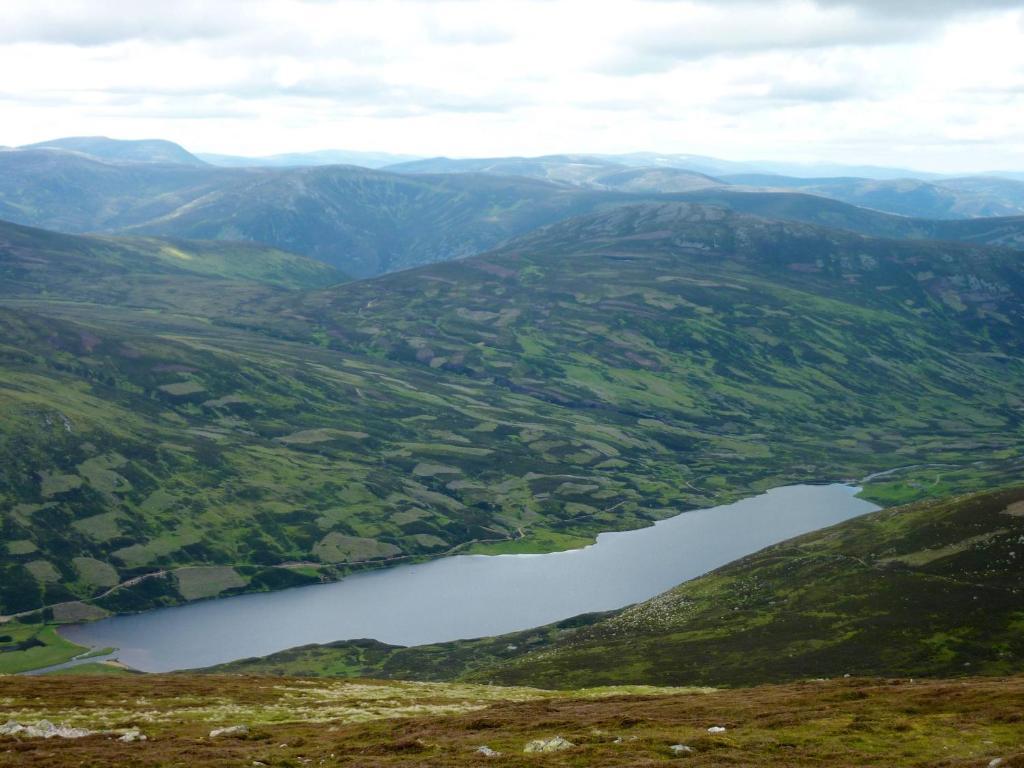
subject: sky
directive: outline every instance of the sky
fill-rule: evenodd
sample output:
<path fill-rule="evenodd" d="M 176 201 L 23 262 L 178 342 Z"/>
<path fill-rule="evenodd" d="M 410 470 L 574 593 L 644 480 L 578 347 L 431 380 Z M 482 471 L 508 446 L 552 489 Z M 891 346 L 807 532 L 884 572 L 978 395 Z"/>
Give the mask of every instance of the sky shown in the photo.
<path fill-rule="evenodd" d="M 171 139 L 193 151 L 251 155 L 330 148 L 458 157 L 649 151 L 711 155 L 732 159 L 891 165 L 941 172 L 1024 170 L 1024 0 L 696 0 L 175 0 L 0 0 L 0 144 L 11 146 L 70 135 Z"/>

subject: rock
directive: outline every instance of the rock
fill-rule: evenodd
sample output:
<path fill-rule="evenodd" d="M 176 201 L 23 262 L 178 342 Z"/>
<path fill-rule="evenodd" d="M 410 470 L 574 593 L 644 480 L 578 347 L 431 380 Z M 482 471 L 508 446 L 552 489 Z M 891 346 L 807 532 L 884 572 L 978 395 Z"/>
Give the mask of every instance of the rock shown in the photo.
<path fill-rule="evenodd" d="M 485 745 L 478 747 L 476 752 L 487 757 L 496 757 L 501 755 L 503 753 L 496 751 Z"/>
<path fill-rule="evenodd" d="M 147 736 L 141 732 L 139 728 L 131 728 L 119 737 L 119 741 L 128 743 L 147 740 Z"/>
<path fill-rule="evenodd" d="M 555 736 L 544 739 L 540 739 L 532 741 L 526 744 L 523 751 L 526 753 L 546 753 L 564 751 L 572 748 L 576 745 L 561 736 Z"/>
<path fill-rule="evenodd" d="M 693 748 L 687 745 L 679 744 L 670 745 L 670 749 L 675 755 L 689 754 L 694 752 Z"/>
<path fill-rule="evenodd" d="M 17 722 L 9 719 L 4 725 L 0 726 L 0 736 L 13 735 L 17 734 L 23 731 L 24 727 Z"/>
<path fill-rule="evenodd" d="M 89 730 L 62 725 L 56 725 L 47 720 L 40 720 L 30 725 L 24 725 L 12 720 L 0 727 L 0 735 L 18 735 L 31 738 L 81 738 L 95 733 Z"/>
<path fill-rule="evenodd" d="M 720 726 L 712 726 L 706 729 L 709 734 L 717 734 L 726 732 L 726 727 Z"/>
<path fill-rule="evenodd" d="M 234 726 L 219 728 L 211 730 L 209 734 L 210 738 L 225 737 L 239 737 L 247 735 L 249 732 L 249 727 L 246 725 L 234 725 Z"/>
<path fill-rule="evenodd" d="M 988 763 L 988 768 L 996 768 L 1004 763 L 1004 758 L 995 758 Z"/>

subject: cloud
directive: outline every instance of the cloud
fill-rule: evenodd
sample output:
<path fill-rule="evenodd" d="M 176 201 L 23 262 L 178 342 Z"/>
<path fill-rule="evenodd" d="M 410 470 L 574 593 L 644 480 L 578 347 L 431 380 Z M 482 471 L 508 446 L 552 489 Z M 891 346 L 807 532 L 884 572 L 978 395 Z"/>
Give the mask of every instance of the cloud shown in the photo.
<path fill-rule="evenodd" d="M 114 0 L 96 0 L 89 2 L 78 0 L 35 0 L 31 3 L 9 5 L 4 10 L 4 22 L 0 27 L 0 41 L 22 43 L 40 42 L 90 47 L 136 39 L 154 41 L 177 41 L 219 38 L 235 35 L 244 24 L 247 9 L 237 0 L 220 0 L 216 3 L 206 3 L 195 0 L 177 0 L 173 3 L 121 2 Z"/>
<path fill-rule="evenodd" d="M 945 17 L 966 14 L 973 14 L 1004 10 L 1016 10 L 1021 8 L 1020 0 L 814 0 L 815 4 L 823 8 L 836 7 L 844 7 L 879 15 L 903 17 L 917 17 L 925 22 L 940 16 Z"/>

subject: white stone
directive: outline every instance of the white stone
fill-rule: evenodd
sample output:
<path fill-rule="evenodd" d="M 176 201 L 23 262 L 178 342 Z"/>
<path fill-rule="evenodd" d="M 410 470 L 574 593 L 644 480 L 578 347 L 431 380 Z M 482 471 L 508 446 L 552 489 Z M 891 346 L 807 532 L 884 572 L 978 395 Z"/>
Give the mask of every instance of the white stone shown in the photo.
<path fill-rule="evenodd" d="M 246 725 L 236 725 L 234 726 L 219 728 L 211 730 L 209 735 L 211 739 L 224 736 L 232 737 L 245 735 L 249 733 L 249 727 Z"/>
<path fill-rule="evenodd" d="M 532 741 L 526 744 L 523 751 L 527 753 L 545 753 L 562 751 L 570 749 L 576 745 L 561 736 L 556 736 L 545 739 L 540 739 Z"/>
<path fill-rule="evenodd" d="M 726 732 L 726 727 L 720 726 L 712 726 L 707 728 L 707 732 L 711 734 L 715 734 L 722 733 Z"/>

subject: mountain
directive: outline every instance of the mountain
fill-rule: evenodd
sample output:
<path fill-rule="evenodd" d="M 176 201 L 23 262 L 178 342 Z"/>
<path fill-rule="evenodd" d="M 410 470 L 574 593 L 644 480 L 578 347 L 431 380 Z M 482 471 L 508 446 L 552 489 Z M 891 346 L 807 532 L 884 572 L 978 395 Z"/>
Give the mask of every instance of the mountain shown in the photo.
<path fill-rule="evenodd" d="M 250 157 L 205 153 L 197 153 L 197 157 L 205 162 L 215 165 L 229 167 L 283 167 L 329 165 L 354 165 L 372 169 L 376 169 L 395 164 L 419 160 L 417 156 L 375 152 L 340 150 L 318 150 L 320 151 L 285 153 L 266 156 Z"/>
<path fill-rule="evenodd" d="M 948 219 L 979 217 L 1000 217 L 1024 214 L 1024 182 L 994 178 L 972 178 L 925 181 L 915 179 L 879 180 L 859 178 L 799 178 L 759 174 L 728 175 L 723 179 L 729 183 L 769 189 L 796 189 L 806 193 L 835 199 L 866 208 L 917 218 Z"/>
<path fill-rule="evenodd" d="M 801 193 L 745 191 L 730 187 L 701 190 L 674 196 L 678 200 L 725 207 L 735 211 L 773 219 L 791 220 L 828 228 L 841 229 L 875 237 L 918 240 L 940 240 L 1003 246 L 1020 250 L 1024 247 L 1024 216 L 963 219 L 924 219 L 888 214 L 814 195 Z"/>
<path fill-rule="evenodd" d="M 721 181 L 700 173 L 669 167 L 635 168 L 595 157 L 579 155 L 554 155 L 534 158 L 499 158 L 454 160 L 446 158 L 436 158 L 391 165 L 386 170 L 399 173 L 421 174 L 478 173 L 519 176 L 590 188 L 639 193 L 672 193 L 722 185 Z"/>
<path fill-rule="evenodd" d="M 646 194 L 668 194 L 701 190 L 724 190 L 731 186 L 741 187 L 737 191 L 761 191 L 798 190 L 806 194 L 838 200 L 867 209 L 921 219 L 953 219 L 977 217 L 1004 217 L 1024 214 L 1024 183 L 1002 178 L 971 178 L 925 181 L 915 178 L 806 178 L 764 173 L 737 173 L 735 168 L 723 174 L 723 167 L 715 166 L 720 177 L 709 176 L 694 169 L 709 169 L 709 165 L 696 158 L 694 167 L 682 166 L 691 156 L 662 156 L 639 154 L 626 156 L 557 155 L 533 158 L 446 159 L 434 158 L 389 166 L 387 170 L 403 173 L 480 173 L 523 176 L 589 188 Z"/>
<path fill-rule="evenodd" d="M 22 146 L 21 149 L 52 149 L 85 154 L 102 160 L 120 162 L 163 163 L 192 165 L 199 166 L 205 165 L 204 161 L 189 152 L 179 145 L 169 141 L 156 139 L 136 140 L 121 140 L 98 137 L 66 137 Z"/>
<path fill-rule="evenodd" d="M 119 229 L 124 232 L 204 239 L 238 239 L 253 240 L 318 258 L 359 278 L 481 252 L 508 238 L 549 223 L 628 199 L 521 178 L 477 175 L 437 175 L 407 176 L 347 166 L 329 166 L 278 170 L 259 169 L 165 214 Z"/>
<path fill-rule="evenodd" d="M 0 152 L 0 219 L 27 225 L 69 232 L 108 231 L 169 213 L 230 182 L 230 176 L 222 169 L 184 164 L 160 164 L 108 162 L 86 154 L 51 149 L 21 149 Z"/>
<path fill-rule="evenodd" d="M 730 686 L 837 676 L 957 677 L 967 674 L 1006 675 L 1024 670 L 1024 638 L 1019 631 L 1021 596 L 1024 592 L 1024 486 L 1006 490 L 922 502 L 872 513 L 768 548 L 677 587 L 653 599 L 610 614 L 588 616 L 501 637 L 409 648 L 364 641 L 305 647 L 213 668 L 218 673 L 321 675 L 331 674 L 435 680 L 466 680 L 557 688 L 621 684 Z"/>
<path fill-rule="evenodd" d="M 847 478 L 908 464 L 959 463 L 976 476 L 979 457 L 1014 457 L 1021 446 L 1022 265 L 1017 251 L 944 243 L 883 240 L 691 204 L 622 207 L 555 224 L 488 254 L 323 289 L 297 291 L 234 275 L 233 288 L 183 292 L 177 278 L 158 290 L 105 297 L 64 276 L 88 272 L 100 246 L 90 238 L 77 253 L 66 241 L 60 268 L 45 267 L 44 244 L 1 254 L 18 280 L 1 280 L 0 408 L 0 483 L 4 552 L 0 553 L 0 609 L 7 614 L 61 603 L 57 617 L 82 616 L 84 598 L 107 610 L 132 610 L 207 595 L 339 577 L 369 562 L 441 555 L 482 539 L 506 539 L 520 551 L 578 546 L 602 530 L 627 528 L 787 482 Z M 198 591 L 178 583 L 177 568 L 203 565 L 211 581 Z M 108 593 L 111 586 L 155 571 L 161 575 Z M 910 498 L 942 490 L 923 485 L 907 491 Z"/>
<path fill-rule="evenodd" d="M 826 163 L 790 163 L 774 161 L 735 161 L 701 155 L 643 152 L 625 154 L 597 155 L 596 157 L 631 166 L 654 167 L 661 166 L 696 170 L 714 176 L 745 174 L 779 175 L 803 178 L 842 177 L 858 177 L 881 180 L 914 178 L 923 179 L 940 178 L 941 174 L 930 173 L 917 170 L 881 166 Z"/>
<path fill-rule="evenodd" d="M 785 217 L 889 237 L 939 237 L 1013 245 L 1021 243 L 1019 223 L 1006 219 L 986 220 L 963 229 L 916 220 L 910 221 L 808 195 L 786 198 L 775 192 L 759 198 L 717 184 L 713 179 L 674 169 L 630 169 L 608 164 L 579 165 L 579 184 L 590 173 L 598 186 L 568 183 L 570 166 L 562 158 L 532 169 L 538 174 L 562 175 L 558 181 L 485 173 L 403 174 L 346 166 L 283 168 L 225 168 L 179 164 L 105 162 L 84 154 L 45 149 L 0 151 L 0 218 L 26 225 L 69 232 L 99 232 L 197 239 L 250 241 L 313 257 L 358 278 L 479 253 L 538 227 L 584 213 L 645 201 L 683 200 L 727 205 L 774 217 Z M 656 191 L 663 188 L 683 190 L 669 195 Z"/>
<path fill-rule="evenodd" d="M 483 251 L 507 238 L 566 217 L 633 199 L 628 195 L 576 189 L 533 180 L 478 175 L 408 176 L 346 166 L 273 169 L 102 162 L 87 155 L 38 149 L 0 152 L 0 218 L 23 224 L 72 232 L 98 231 L 195 239 L 254 241 L 319 259 L 358 278 Z"/>

